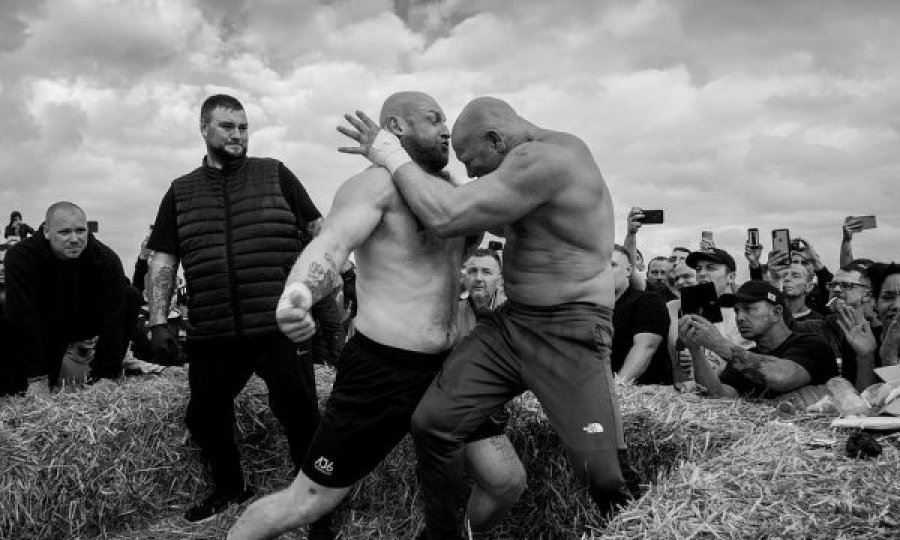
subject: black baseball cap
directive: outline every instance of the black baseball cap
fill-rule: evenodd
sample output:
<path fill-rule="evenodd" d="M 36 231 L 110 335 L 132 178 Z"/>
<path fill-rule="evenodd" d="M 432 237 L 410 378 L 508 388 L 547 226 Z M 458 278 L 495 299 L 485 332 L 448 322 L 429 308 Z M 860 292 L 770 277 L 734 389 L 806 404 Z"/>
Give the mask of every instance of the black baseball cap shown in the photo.
<path fill-rule="evenodd" d="M 686 264 L 693 269 L 700 261 L 705 260 L 720 264 L 725 264 L 732 272 L 736 271 L 736 265 L 733 257 L 724 250 L 717 248 L 712 248 L 707 251 L 697 251 L 690 253 L 686 259 Z"/>
<path fill-rule="evenodd" d="M 720 304 L 726 307 L 732 307 L 740 302 L 748 302 L 767 301 L 775 305 L 784 305 L 784 297 L 781 291 L 764 281 L 760 280 L 749 280 L 740 286 L 734 294 L 723 294 L 719 300 Z"/>

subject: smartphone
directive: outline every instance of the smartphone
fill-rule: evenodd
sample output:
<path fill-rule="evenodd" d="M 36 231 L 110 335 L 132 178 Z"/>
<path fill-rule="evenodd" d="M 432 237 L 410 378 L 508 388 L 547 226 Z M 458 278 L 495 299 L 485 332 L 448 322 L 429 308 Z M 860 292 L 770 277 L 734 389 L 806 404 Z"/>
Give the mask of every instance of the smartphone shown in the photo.
<path fill-rule="evenodd" d="M 498 241 L 489 241 L 488 244 L 488 249 L 496 251 L 502 251 L 504 246 L 502 242 Z"/>
<path fill-rule="evenodd" d="M 664 210 L 642 210 L 643 217 L 640 221 L 644 224 L 662 224 L 664 221 Z"/>
<path fill-rule="evenodd" d="M 772 231 L 772 242 L 773 250 L 779 250 L 790 255 L 791 249 L 790 235 L 788 229 L 776 229 Z"/>
<path fill-rule="evenodd" d="M 723 322 L 722 314 L 714 284 L 710 282 L 695 285 L 682 288 L 680 292 L 681 296 L 681 310 L 683 314 L 694 314 L 702 316 L 711 323 Z"/>
<path fill-rule="evenodd" d="M 99 225 L 97 221 L 89 220 L 87 223 L 89 232 L 96 234 L 99 230 Z"/>
<path fill-rule="evenodd" d="M 877 227 L 876 218 L 873 214 L 868 216 L 855 216 L 855 218 L 861 222 L 861 229 L 873 229 Z"/>
<path fill-rule="evenodd" d="M 748 236 L 748 244 L 752 247 L 760 247 L 759 238 L 759 228 L 750 228 L 747 230 Z"/>

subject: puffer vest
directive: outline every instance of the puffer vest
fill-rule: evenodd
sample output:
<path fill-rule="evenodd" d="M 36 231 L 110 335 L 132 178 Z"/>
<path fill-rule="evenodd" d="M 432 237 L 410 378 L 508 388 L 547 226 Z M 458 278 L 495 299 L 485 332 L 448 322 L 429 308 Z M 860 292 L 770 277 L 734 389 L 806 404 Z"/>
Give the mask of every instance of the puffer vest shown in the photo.
<path fill-rule="evenodd" d="M 180 254 L 189 294 L 190 339 L 199 340 L 226 337 L 255 337 L 278 332 L 274 312 L 288 273 L 301 248 L 298 223 L 281 190 L 277 160 L 262 158 L 248 158 L 221 170 L 204 165 L 172 182 L 175 197 Z"/>

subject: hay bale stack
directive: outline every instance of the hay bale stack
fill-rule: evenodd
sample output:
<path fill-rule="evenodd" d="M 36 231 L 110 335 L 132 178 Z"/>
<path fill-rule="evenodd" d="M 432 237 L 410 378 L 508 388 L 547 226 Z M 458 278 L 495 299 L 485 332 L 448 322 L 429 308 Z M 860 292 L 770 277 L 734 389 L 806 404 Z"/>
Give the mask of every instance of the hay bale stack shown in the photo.
<path fill-rule="evenodd" d="M 186 378 L 183 370 L 169 370 L 166 376 L 123 384 L 111 390 L 95 389 L 63 393 L 45 398 L 4 398 L 0 403 L 0 537 L 18 540 L 104 536 L 113 530 L 144 525 L 149 517 L 182 506 L 194 498 L 203 474 L 195 447 L 188 443 L 183 418 L 187 400 Z M 257 390 L 243 393 L 238 402 L 238 431 L 258 440 L 244 455 L 261 469 L 275 469 L 284 461 L 285 445 L 265 404 L 265 396 Z"/>
<path fill-rule="evenodd" d="M 240 510 L 235 508 L 203 525 L 189 525 L 179 518 L 183 508 L 201 494 L 205 483 L 196 450 L 188 443 L 182 420 L 188 390 L 184 374 L 127 382 L 114 390 L 58 395 L 49 400 L 17 398 L 0 402 L 0 444 L 13 451 L 0 453 L 0 538 L 96 538 L 136 539 L 221 538 Z M 529 393 L 513 402 L 509 434 L 529 473 L 529 489 L 494 538 L 563 539 L 607 533 L 616 538 L 687 537 L 708 523 L 717 523 L 716 534 L 726 537 L 741 529 L 722 517 L 760 515 L 773 525 L 752 531 L 788 534 L 796 524 L 773 521 L 790 507 L 768 506 L 749 495 L 766 492 L 768 480 L 800 465 L 782 456 L 800 455 L 783 435 L 776 410 L 768 405 L 679 394 L 670 388 L 625 386 L 619 388 L 630 458 L 643 484 L 656 484 L 604 529 L 584 489 L 571 473 L 563 453 L 536 400 Z M 412 446 L 407 438 L 374 473 L 356 487 L 342 512 L 344 538 L 409 538 L 420 522 Z M 254 380 L 237 401 L 238 435 L 250 480 L 262 494 L 287 485 L 291 466 L 281 429 L 267 407 L 264 386 Z M 747 484 L 749 505 L 732 501 L 734 485 L 720 468 Z M 326 395 L 332 379 L 329 370 L 317 370 L 321 395 Z M 879 467 L 885 488 L 898 474 Z M 804 425 L 794 428 L 802 434 L 823 428 Z M 812 471 L 824 477 L 837 471 L 826 468 Z M 863 482 L 852 471 L 847 482 Z M 781 487 L 786 491 L 791 485 L 789 474 Z M 872 515 L 856 523 L 874 523 Z M 304 539 L 302 532 L 283 536 Z M 756 455 L 755 462 L 746 461 L 745 454 Z M 852 503 L 847 508 L 860 513 Z"/>
<path fill-rule="evenodd" d="M 603 538 L 618 540 L 704 538 L 741 539 L 809 538 L 880 539 L 897 538 L 900 533 L 900 462 L 896 436 L 886 438 L 885 453 L 875 460 L 867 461 L 845 457 L 845 436 L 828 428 L 830 419 L 795 417 L 789 421 L 777 420 L 763 424 L 717 455 L 687 463 L 656 483 L 647 494 L 616 517 L 605 530 Z"/>

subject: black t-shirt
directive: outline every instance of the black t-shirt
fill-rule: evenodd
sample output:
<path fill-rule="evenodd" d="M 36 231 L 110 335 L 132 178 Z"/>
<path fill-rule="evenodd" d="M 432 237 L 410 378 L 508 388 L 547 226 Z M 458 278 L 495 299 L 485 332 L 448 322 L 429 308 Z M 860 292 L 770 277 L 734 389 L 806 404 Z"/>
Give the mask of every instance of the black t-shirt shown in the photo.
<path fill-rule="evenodd" d="M 160 205 L 154 226 L 147 244 L 148 249 L 170 254 L 180 258 L 176 219 L 177 213 L 173 188 L 170 186 L 163 198 Z M 319 218 L 321 214 L 296 176 L 284 165 L 284 164 L 279 163 L 278 173 L 282 192 L 291 210 L 297 218 L 299 224 L 307 224 Z"/>
<path fill-rule="evenodd" d="M 611 364 L 613 372 L 618 372 L 622 367 L 633 342 L 634 336 L 641 333 L 652 333 L 662 337 L 662 341 L 653 356 L 646 370 L 635 382 L 639 384 L 673 384 L 672 371 L 666 343 L 670 321 L 668 310 L 662 298 L 656 293 L 636 290 L 629 288 L 615 303 L 613 318 L 614 331 L 611 355 Z"/>
<path fill-rule="evenodd" d="M 786 340 L 773 350 L 761 353 L 756 346 L 749 351 L 789 360 L 803 367 L 811 376 L 810 385 L 817 385 L 824 384 L 829 379 L 838 375 L 838 369 L 832 348 L 825 340 L 815 335 L 792 332 Z M 753 382 L 729 364 L 720 375 L 720 381 L 733 387 L 742 395 L 756 397 L 774 397 L 782 393 L 770 389 L 763 385 Z"/>

